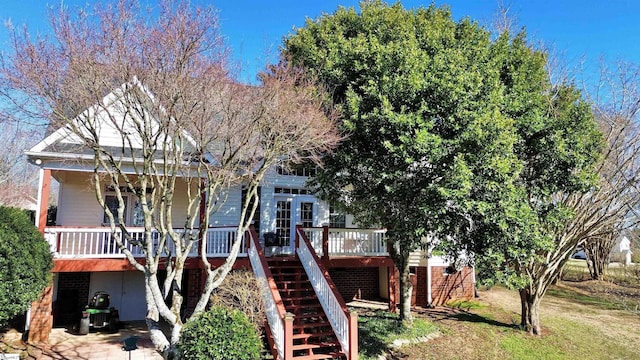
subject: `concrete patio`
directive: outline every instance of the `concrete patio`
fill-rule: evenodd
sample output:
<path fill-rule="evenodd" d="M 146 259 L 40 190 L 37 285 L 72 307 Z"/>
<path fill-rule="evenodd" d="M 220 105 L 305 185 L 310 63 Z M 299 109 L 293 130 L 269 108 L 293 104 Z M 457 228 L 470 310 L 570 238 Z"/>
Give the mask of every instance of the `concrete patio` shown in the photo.
<path fill-rule="evenodd" d="M 42 346 L 22 346 L 14 345 L 13 353 L 29 354 L 28 359 L 47 360 L 53 359 L 60 360 L 100 360 L 129 359 L 129 354 L 133 360 L 163 359 L 154 349 L 144 322 L 128 323 L 118 333 L 97 332 L 93 331 L 86 335 L 76 335 L 63 328 L 54 328 L 50 336 L 48 345 Z M 139 337 L 137 344 L 138 349 L 129 353 L 122 350 L 124 339 L 133 336 Z M 6 344 L 20 344 L 21 333 L 14 331 L 4 334 L 2 341 Z"/>

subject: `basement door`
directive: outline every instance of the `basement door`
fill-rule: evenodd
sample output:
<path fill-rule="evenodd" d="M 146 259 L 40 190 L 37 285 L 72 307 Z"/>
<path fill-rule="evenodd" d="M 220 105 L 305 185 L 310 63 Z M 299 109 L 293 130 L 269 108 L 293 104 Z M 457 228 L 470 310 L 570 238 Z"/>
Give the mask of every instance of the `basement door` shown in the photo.
<path fill-rule="evenodd" d="M 123 321 L 144 320 L 147 311 L 145 293 L 145 284 L 144 273 L 137 271 L 117 271 L 115 272 L 92 272 L 91 276 L 89 296 L 88 302 L 95 292 L 100 291 L 105 291 L 109 293 L 110 297 L 110 305 L 116 308 L 119 312 L 120 320 Z"/>
<path fill-rule="evenodd" d="M 295 225 L 300 224 L 304 227 L 313 227 L 317 222 L 318 202 L 315 197 L 307 195 L 296 195 L 292 196 L 275 196 L 276 208 L 275 218 L 276 222 L 275 232 L 278 238 L 279 244 L 282 248 L 282 253 L 289 254 L 293 254 L 295 250 Z"/>

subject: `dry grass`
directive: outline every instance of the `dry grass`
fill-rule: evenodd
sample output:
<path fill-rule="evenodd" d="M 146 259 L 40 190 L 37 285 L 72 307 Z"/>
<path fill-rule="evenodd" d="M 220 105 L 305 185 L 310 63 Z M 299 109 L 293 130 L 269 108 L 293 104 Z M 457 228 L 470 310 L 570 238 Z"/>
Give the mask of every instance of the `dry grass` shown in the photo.
<path fill-rule="evenodd" d="M 640 359 L 640 316 L 621 308 L 611 301 L 585 289 L 574 287 L 572 283 L 558 285 L 543 299 L 542 314 L 543 336 L 529 336 L 518 327 L 520 307 L 518 293 L 497 287 L 487 291 L 482 291 L 475 305 L 467 304 L 463 307 L 419 311 L 418 316 L 429 319 L 440 328 L 443 336 L 428 342 L 403 347 L 396 358 L 403 359 L 605 359 Z"/>

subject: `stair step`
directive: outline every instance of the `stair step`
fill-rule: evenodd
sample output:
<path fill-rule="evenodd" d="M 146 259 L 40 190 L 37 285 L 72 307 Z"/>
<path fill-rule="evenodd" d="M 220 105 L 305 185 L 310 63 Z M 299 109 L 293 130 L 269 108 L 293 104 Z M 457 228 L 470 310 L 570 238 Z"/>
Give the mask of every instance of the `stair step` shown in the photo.
<path fill-rule="evenodd" d="M 314 303 L 300 305 L 295 309 L 302 310 L 321 309 L 322 305 L 318 302 L 314 302 Z"/>
<path fill-rule="evenodd" d="M 311 285 L 310 281 L 307 279 L 306 275 L 294 274 L 272 274 L 274 279 L 277 282 L 282 282 L 298 284 L 307 284 Z"/>
<path fill-rule="evenodd" d="M 293 324 L 293 328 L 294 330 L 299 329 L 305 329 L 321 327 L 329 327 L 331 326 L 329 322 L 325 321 L 323 322 L 309 323 L 305 323 Z"/>
<path fill-rule="evenodd" d="M 286 284 L 309 284 L 310 287 L 312 285 L 308 279 L 297 279 L 295 280 L 282 280 L 277 283 Z"/>
<path fill-rule="evenodd" d="M 325 318 L 326 320 L 326 317 L 324 313 L 307 313 L 303 314 L 300 314 L 295 316 L 295 318 L 296 320 L 301 319 L 307 320 L 315 318 Z"/>
<path fill-rule="evenodd" d="M 271 267 L 272 266 L 280 268 L 296 268 L 303 269 L 304 267 L 298 262 L 290 261 L 292 262 L 270 262 L 268 263 Z"/>
<path fill-rule="evenodd" d="M 295 359 L 308 360 L 333 359 L 345 359 L 346 357 L 344 353 L 338 352 L 330 352 L 332 353 L 322 354 L 314 354 L 310 355 L 294 356 Z"/>
<path fill-rule="evenodd" d="M 312 343 L 293 345 L 293 351 L 302 350 L 314 349 L 327 348 L 335 347 L 339 346 L 339 343 L 335 342 L 336 343 L 330 342 L 328 343 L 320 343 L 316 344 Z"/>
<path fill-rule="evenodd" d="M 294 334 L 292 339 L 297 340 L 301 339 L 305 340 L 310 338 L 314 338 L 335 337 L 334 333 L 331 331 L 325 331 L 327 332 L 307 333 L 302 333 Z"/>
<path fill-rule="evenodd" d="M 301 296 L 294 296 L 288 297 L 282 300 L 296 301 L 307 300 L 317 300 L 317 296 L 314 294 L 315 295 Z"/>
<path fill-rule="evenodd" d="M 314 294 L 316 293 L 312 290 L 314 289 L 302 289 L 290 288 L 286 288 L 282 289 L 278 288 L 279 291 L 280 289 L 280 294 L 284 293 L 284 295 L 295 293 L 310 293 L 304 295 Z"/>

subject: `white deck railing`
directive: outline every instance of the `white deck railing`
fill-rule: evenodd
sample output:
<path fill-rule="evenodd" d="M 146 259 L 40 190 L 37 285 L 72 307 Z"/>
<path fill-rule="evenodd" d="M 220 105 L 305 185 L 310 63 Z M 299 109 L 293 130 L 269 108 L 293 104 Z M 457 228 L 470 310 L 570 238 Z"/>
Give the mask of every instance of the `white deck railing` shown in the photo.
<path fill-rule="evenodd" d="M 328 248 L 329 256 L 387 256 L 388 254 L 386 246 L 385 229 L 359 229 L 337 228 L 328 228 Z M 323 249 L 323 240 L 324 228 L 320 227 L 314 227 L 312 228 L 303 228 L 305 234 L 311 243 L 314 249 L 319 256 L 325 255 Z"/>
<path fill-rule="evenodd" d="M 325 273 L 318 263 L 317 259 L 314 255 L 314 251 L 304 239 L 306 229 L 297 228 L 298 234 L 296 234 L 299 239 L 299 244 L 296 251 L 301 262 L 329 321 L 339 341 L 343 348 L 343 352 L 350 358 L 351 333 L 350 328 L 352 322 L 343 301 L 335 293 L 325 275 Z"/>
<path fill-rule="evenodd" d="M 90 258 L 94 257 L 107 258 L 121 258 L 125 256 L 117 244 L 109 227 L 46 227 L 45 232 L 45 239 L 49 244 L 55 258 Z M 232 227 L 208 228 L 206 239 L 206 247 L 207 257 L 226 257 L 237 237 L 237 227 Z M 145 236 L 144 228 L 138 227 L 131 227 L 127 229 L 132 241 L 125 240 L 120 229 L 116 230 L 116 234 L 121 238 L 125 247 L 136 257 L 144 256 L 142 249 L 138 244 L 143 241 Z M 195 241 L 188 255 L 193 256 L 198 256 L 199 241 Z M 159 242 L 159 234 L 156 230 L 151 233 L 151 239 L 156 247 Z M 246 256 L 244 236 L 239 240 L 243 242 L 238 256 Z M 174 255 L 175 243 L 170 240 L 166 242 Z M 185 230 L 180 229 L 175 231 L 181 235 Z"/>
<path fill-rule="evenodd" d="M 272 287 L 276 284 L 270 284 L 269 279 L 273 280 L 272 276 L 263 256 L 260 256 L 260 251 L 257 239 L 253 239 L 253 234 L 250 230 L 251 239 L 249 245 L 248 255 L 255 275 L 262 292 L 267 320 L 269 324 L 273 340 L 280 359 L 285 359 L 285 322 L 284 318 L 285 314 L 284 306 L 281 299 L 278 291 L 272 291 Z"/>

